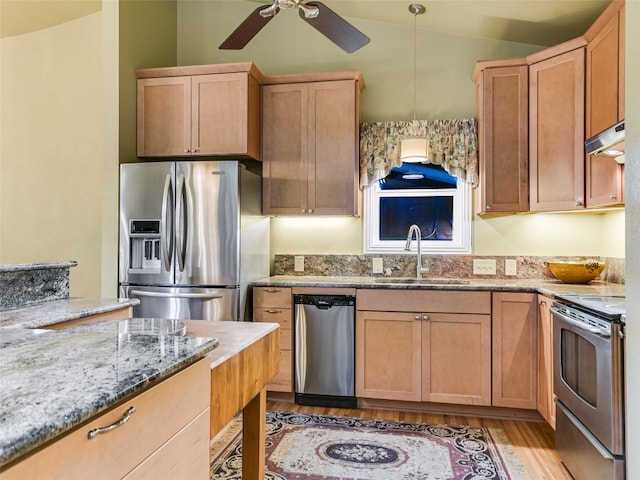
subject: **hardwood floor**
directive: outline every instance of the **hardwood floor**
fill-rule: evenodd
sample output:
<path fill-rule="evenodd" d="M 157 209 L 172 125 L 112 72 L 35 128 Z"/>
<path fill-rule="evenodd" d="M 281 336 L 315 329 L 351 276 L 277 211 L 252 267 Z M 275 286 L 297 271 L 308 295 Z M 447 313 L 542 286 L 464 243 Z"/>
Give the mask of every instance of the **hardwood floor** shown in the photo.
<path fill-rule="evenodd" d="M 388 410 L 327 408 L 303 406 L 283 401 L 268 401 L 267 408 L 273 410 L 329 415 L 346 416 L 416 423 L 462 425 L 503 429 L 515 448 L 516 452 L 525 466 L 531 480 L 573 480 L 562 464 L 554 448 L 554 432 L 546 423 L 446 415 Z"/>

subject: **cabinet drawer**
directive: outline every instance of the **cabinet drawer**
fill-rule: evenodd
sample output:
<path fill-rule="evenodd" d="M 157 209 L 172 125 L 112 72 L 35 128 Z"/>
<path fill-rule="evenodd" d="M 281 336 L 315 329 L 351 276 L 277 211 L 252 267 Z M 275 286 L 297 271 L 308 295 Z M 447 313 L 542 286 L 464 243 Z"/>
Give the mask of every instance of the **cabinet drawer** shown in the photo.
<path fill-rule="evenodd" d="M 427 313 L 468 313 L 491 314 L 491 292 L 476 291 L 430 290 L 408 290 L 396 291 L 388 289 L 361 289 L 357 290 L 356 306 L 357 310 L 410 312 Z"/>
<path fill-rule="evenodd" d="M 209 409 L 207 409 L 168 442 L 155 452 L 132 472 L 126 476 L 124 480 L 145 479 L 159 479 L 163 478 L 180 479 L 199 479 L 207 478 L 209 471 L 209 461 L 210 457 L 209 444 L 209 431 L 210 427 L 209 416 Z"/>
<path fill-rule="evenodd" d="M 254 321 L 258 322 L 279 323 L 283 329 L 292 329 L 292 309 L 288 308 L 272 307 L 256 307 L 254 310 Z"/>
<path fill-rule="evenodd" d="M 285 287 L 254 287 L 253 292 L 254 306 L 258 308 L 269 307 L 292 308 L 292 295 L 291 288 Z"/>
<path fill-rule="evenodd" d="M 3 480 L 38 478 L 45 472 L 49 478 L 79 479 L 104 478 L 107 471 L 110 478 L 122 478 L 180 431 L 196 417 L 209 407 L 210 387 L 210 360 L 204 359 L 102 414 L 18 463 L 2 473 Z M 132 405 L 136 409 L 127 423 L 109 432 L 88 439 L 88 432 L 97 428 L 108 426 L 122 419 L 124 414 Z"/>

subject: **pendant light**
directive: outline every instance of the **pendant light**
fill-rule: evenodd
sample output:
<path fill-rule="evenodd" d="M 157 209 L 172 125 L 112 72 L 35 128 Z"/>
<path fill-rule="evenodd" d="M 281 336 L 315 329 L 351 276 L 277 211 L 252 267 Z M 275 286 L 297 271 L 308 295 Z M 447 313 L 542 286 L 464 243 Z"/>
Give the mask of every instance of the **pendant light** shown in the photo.
<path fill-rule="evenodd" d="M 401 140 L 400 149 L 401 162 L 412 163 L 420 163 L 428 161 L 427 150 L 427 142 L 426 138 L 420 137 L 409 137 Z M 416 59 L 417 51 L 417 32 L 416 21 L 417 15 L 421 15 L 425 13 L 426 9 L 422 4 L 412 3 L 408 9 L 414 16 L 414 79 L 414 106 L 413 119 L 415 124 L 416 118 L 416 107 L 417 85 L 416 77 L 417 63 Z"/>

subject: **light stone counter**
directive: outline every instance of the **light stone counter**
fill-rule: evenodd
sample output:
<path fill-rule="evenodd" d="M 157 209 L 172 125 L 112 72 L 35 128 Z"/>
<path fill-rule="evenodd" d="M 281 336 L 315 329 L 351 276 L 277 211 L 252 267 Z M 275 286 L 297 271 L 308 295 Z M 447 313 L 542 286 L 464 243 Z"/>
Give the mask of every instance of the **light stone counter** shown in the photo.
<path fill-rule="evenodd" d="M 93 315 L 105 313 L 139 304 L 139 299 L 67 298 L 63 299 L 47 301 L 13 309 L 0 311 L 0 327 L 40 328 Z"/>
<path fill-rule="evenodd" d="M 584 295 L 598 295 L 625 296 L 625 285 L 612 283 L 595 280 L 588 284 L 569 284 L 551 280 L 539 279 L 512 279 L 440 278 L 425 278 L 419 281 L 413 278 L 389 277 L 354 277 L 332 276 L 301 276 L 283 275 L 270 277 L 253 282 L 252 286 L 261 287 L 277 286 L 286 287 L 337 287 L 367 289 L 413 289 L 436 290 L 468 290 L 530 292 L 536 292 L 552 297 L 577 294 Z"/>

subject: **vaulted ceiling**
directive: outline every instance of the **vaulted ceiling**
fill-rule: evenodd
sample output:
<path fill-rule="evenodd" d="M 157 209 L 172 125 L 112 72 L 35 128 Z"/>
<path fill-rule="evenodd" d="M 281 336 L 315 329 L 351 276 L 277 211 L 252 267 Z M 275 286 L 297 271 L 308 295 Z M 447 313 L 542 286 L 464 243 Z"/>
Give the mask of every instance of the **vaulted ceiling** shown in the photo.
<path fill-rule="evenodd" d="M 415 18 L 417 28 L 545 46 L 553 45 L 581 35 L 608 4 L 609 0 L 426 0 L 421 2 L 428 8 L 426 13 Z M 7 37 L 39 30 L 99 11 L 101 7 L 101 0 L 1 0 L 0 5 L 0 36 Z M 326 5 L 341 15 L 355 19 L 361 18 L 374 21 L 413 25 L 414 17 L 408 10 L 409 1 L 399 0 L 322 0 Z M 269 4 L 269 0 L 233 0 L 247 2 L 252 8 L 255 3 Z M 225 2 L 220 0 L 196 0 L 218 2 L 222 9 Z M 185 3 L 193 0 L 177 0 Z"/>

